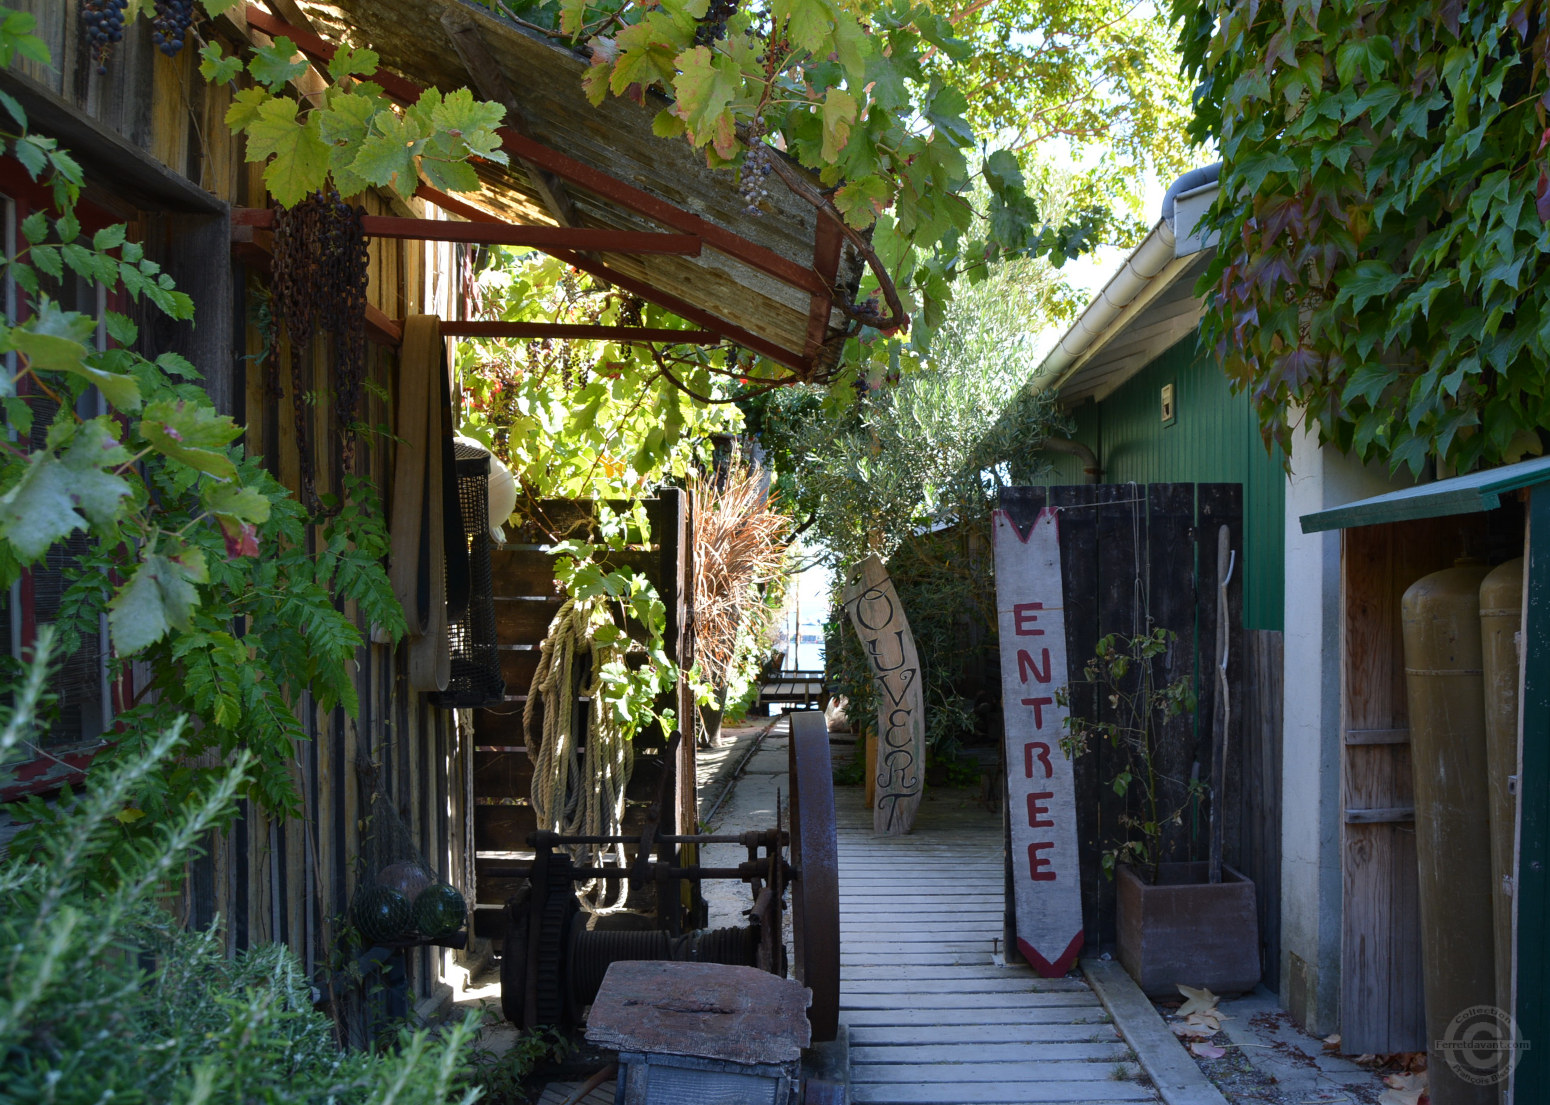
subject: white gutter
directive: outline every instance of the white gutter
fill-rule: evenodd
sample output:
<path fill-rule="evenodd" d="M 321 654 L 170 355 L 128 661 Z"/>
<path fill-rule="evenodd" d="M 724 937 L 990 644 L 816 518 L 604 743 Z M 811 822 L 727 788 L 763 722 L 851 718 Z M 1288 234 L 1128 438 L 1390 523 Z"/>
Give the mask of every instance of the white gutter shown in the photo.
<path fill-rule="evenodd" d="M 1167 220 L 1161 220 L 1129 256 L 1120 269 L 1107 283 L 1040 364 L 1033 377 L 1033 386 L 1041 391 L 1064 384 L 1067 372 L 1096 339 L 1103 334 L 1120 314 L 1165 267 L 1175 260 L 1175 234 Z"/>
<path fill-rule="evenodd" d="M 1062 386 L 1079 365 L 1082 355 L 1109 329 L 1120 315 L 1169 264 L 1181 255 L 1175 233 L 1175 200 L 1206 200 L 1205 207 L 1215 195 L 1220 163 L 1191 170 L 1173 183 L 1163 197 L 1161 219 L 1042 361 L 1032 377 L 1031 387 L 1039 391 Z M 1194 227 L 1189 228 L 1182 255 L 1190 254 L 1210 244 L 1195 240 Z M 1198 218 L 1204 208 L 1192 212 Z"/>

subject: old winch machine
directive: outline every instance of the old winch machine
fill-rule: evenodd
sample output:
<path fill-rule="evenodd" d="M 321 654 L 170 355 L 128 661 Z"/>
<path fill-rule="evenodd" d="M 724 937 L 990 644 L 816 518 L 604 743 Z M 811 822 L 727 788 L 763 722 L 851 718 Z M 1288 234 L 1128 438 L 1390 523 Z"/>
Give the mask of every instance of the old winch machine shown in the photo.
<path fill-rule="evenodd" d="M 531 865 L 491 868 L 491 875 L 527 880 L 505 905 L 506 930 L 501 967 L 503 1013 L 518 1026 L 579 1025 L 611 964 L 622 961 L 691 961 L 756 967 L 785 978 L 789 971 L 814 994 L 808 1014 L 815 1043 L 836 1038 L 839 982 L 839 922 L 834 797 L 827 731 L 821 713 L 792 713 L 789 747 L 789 830 L 778 822 L 770 829 L 733 835 L 663 833 L 660 825 L 671 816 L 678 733 L 668 744 L 661 787 L 639 834 L 628 836 L 564 836 L 539 830 L 528 837 L 536 855 Z M 576 899 L 575 885 L 595 879 L 629 879 L 633 895 L 647 885 L 655 889 L 655 926 L 629 929 L 589 927 Z M 717 929 L 691 928 L 685 920 L 704 925 L 698 884 L 721 878 L 747 883 L 751 899 L 748 925 Z M 628 867 L 575 865 L 568 847 L 620 843 L 635 851 Z M 703 846 L 743 845 L 747 858 L 733 867 L 705 867 L 698 862 Z M 787 908 L 791 913 L 795 963 L 788 964 L 783 932 Z"/>

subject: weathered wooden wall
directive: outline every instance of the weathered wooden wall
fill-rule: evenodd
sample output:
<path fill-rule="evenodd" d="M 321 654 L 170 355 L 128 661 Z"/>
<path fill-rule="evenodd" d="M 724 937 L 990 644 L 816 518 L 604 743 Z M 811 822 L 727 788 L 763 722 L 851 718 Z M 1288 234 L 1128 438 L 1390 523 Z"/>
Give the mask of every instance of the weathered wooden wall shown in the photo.
<path fill-rule="evenodd" d="M 1209 781 L 1217 688 L 1212 670 L 1217 606 L 1216 555 L 1218 525 L 1228 525 L 1231 545 L 1242 561 L 1241 484 L 1115 484 L 1014 488 L 1003 493 L 1003 502 L 1014 496 L 1029 517 L 1047 505 L 1058 508 L 1069 666 L 1077 680 L 1101 637 L 1113 633 L 1128 636 L 1159 626 L 1177 634 L 1176 644 L 1159 660 L 1159 684 L 1189 678 L 1197 696 L 1197 710 L 1169 721 L 1158 738 L 1157 771 L 1166 778 L 1159 807 L 1168 812 L 1183 806 L 1182 823 L 1164 831 L 1164 860 L 1205 860 L 1209 841 L 1209 803 L 1186 801 L 1186 783 L 1193 775 Z M 1085 947 L 1095 949 L 1113 943 L 1115 936 L 1114 882 L 1101 874 L 1101 855 L 1125 838 L 1119 820 L 1127 811 L 1126 800 L 1114 794 L 1111 782 L 1125 758 L 1104 742 L 1094 740 L 1075 765 Z M 1241 765 L 1243 647 L 1240 574 L 1228 588 L 1230 643 L 1229 692 L 1233 705 L 1228 741 Z M 1106 718 L 1108 710 L 1093 687 L 1075 683 L 1070 697 L 1073 716 Z M 1232 791 L 1242 789 L 1229 777 L 1225 812 L 1229 839 L 1242 838 Z M 1131 814 L 1138 789 L 1131 787 Z"/>
<path fill-rule="evenodd" d="M 1255 882 L 1261 952 L 1262 983 L 1273 992 L 1279 992 L 1281 897 L 1282 753 L 1283 677 L 1283 634 L 1274 630 L 1246 630 L 1244 636 L 1241 746 L 1233 749 L 1229 761 L 1229 799 L 1236 812 L 1226 844 L 1226 860 Z"/>
<path fill-rule="evenodd" d="M 244 444 L 293 492 L 300 488 L 300 465 L 285 348 L 267 351 L 255 321 L 267 296 L 265 266 L 232 261 L 229 207 L 267 205 L 259 167 L 244 163 L 240 143 L 222 121 L 232 93 L 199 77 L 195 49 L 165 59 L 151 43 L 147 20 L 139 20 L 112 53 L 104 76 L 85 52 L 77 0 L 20 0 L 12 5 L 32 12 L 55 61 L 51 68 L 20 62 L 0 82 L 26 104 L 35 130 L 52 134 L 77 155 L 90 177 L 85 199 L 121 219 L 195 300 L 197 327 L 147 317 L 140 341 L 150 356 L 173 348 L 195 361 L 216 404 L 248 426 Z M 473 871 L 468 829 L 472 747 L 461 739 L 454 715 L 407 688 L 402 651 L 369 643 L 356 656 L 359 717 L 319 709 L 305 694 L 293 705 L 309 736 L 297 745 L 291 770 L 303 803 L 299 817 L 279 821 L 246 804 L 237 823 L 191 866 L 182 905 L 189 922 L 202 925 L 221 918 L 232 951 L 275 939 L 293 948 L 355 1042 L 365 1043 L 369 1018 L 347 980 L 352 965 L 340 944 L 340 925 L 354 889 L 362 834 L 374 784 L 390 798 L 424 856 L 442 877 L 471 893 Z M 418 312 L 450 313 L 458 310 L 453 249 L 399 241 L 371 244 L 370 302 L 392 319 Z M 312 362 L 314 449 L 319 492 L 333 492 L 333 378 L 321 353 Z M 360 421 L 390 426 L 398 370 L 395 350 L 378 344 L 368 351 L 371 387 L 362 391 Z M 410 1005 L 432 996 L 464 953 L 423 947 L 403 954 L 404 992 Z M 355 468 L 389 501 L 394 448 L 388 437 L 361 436 Z M 362 201 L 370 214 L 407 214 L 400 202 L 367 196 Z M 366 641 L 372 628 L 355 616 Z"/>

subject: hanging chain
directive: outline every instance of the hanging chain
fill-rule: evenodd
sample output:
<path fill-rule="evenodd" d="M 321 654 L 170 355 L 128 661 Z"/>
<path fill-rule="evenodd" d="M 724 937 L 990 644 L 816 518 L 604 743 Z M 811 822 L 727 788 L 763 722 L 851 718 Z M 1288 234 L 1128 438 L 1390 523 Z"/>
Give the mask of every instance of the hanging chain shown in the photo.
<path fill-rule="evenodd" d="M 343 478 L 355 468 L 357 406 L 366 368 L 365 312 L 370 258 L 362 225 L 363 209 L 347 205 L 333 192 L 315 193 L 293 208 L 277 211 L 274 236 L 274 309 L 290 341 L 290 377 L 304 505 L 315 518 L 336 514 L 342 505 Z M 306 396 L 314 337 L 321 334 L 330 338 L 335 391 L 334 414 L 340 442 L 335 454 L 334 485 L 341 493 L 341 504 L 326 512 L 317 494 L 311 418 Z"/>

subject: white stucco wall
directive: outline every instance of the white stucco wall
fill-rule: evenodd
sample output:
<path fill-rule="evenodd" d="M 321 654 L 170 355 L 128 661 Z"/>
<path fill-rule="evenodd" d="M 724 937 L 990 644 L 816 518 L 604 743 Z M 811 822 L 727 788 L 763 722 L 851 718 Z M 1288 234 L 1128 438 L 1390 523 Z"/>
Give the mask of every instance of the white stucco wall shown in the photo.
<path fill-rule="evenodd" d="M 1294 435 L 1286 496 L 1282 836 L 1282 1004 L 1308 1031 L 1321 1036 L 1338 1031 L 1342 878 L 1340 852 L 1340 533 L 1302 534 L 1300 516 L 1404 487 L 1380 465 L 1363 466 L 1351 458 L 1318 445 L 1316 431 Z"/>

